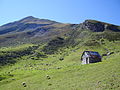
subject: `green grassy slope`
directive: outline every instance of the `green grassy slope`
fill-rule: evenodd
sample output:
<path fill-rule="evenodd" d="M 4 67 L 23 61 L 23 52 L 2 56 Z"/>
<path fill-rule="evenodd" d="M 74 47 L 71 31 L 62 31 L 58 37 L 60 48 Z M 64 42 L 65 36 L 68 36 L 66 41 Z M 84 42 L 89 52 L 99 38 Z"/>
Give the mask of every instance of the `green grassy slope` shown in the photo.
<path fill-rule="evenodd" d="M 47 57 L 41 57 L 41 56 L 36 59 L 30 58 L 32 57 L 36 58 L 37 57 L 33 55 L 35 54 L 24 56 L 20 57 L 22 58 L 17 58 L 17 63 L 16 63 L 12 65 L 8 65 L 1 67 L 0 68 L 0 89 L 3 90 L 119 90 L 120 88 L 120 48 L 119 46 L 120 44 L 117 40 L 115 43 L 107 41 L 106 42 L 105 44 L 98 47 L 99 46 L 85 46 L 77 45 L 76 47 L 72 48 L 73 47 L 59 49 L 59 51 L 54 54 L 50 55 L 47 55 Z M 103 57 L 103 61 L 99 63 L 90 64 L 86 65 L 81 65 L 80 57 L 83 51 L 86 50 L 91 50 L 100 52 L 100 54 L 106 53 L 106 47 L 110 52 L 114 52 L 115 53 L 107 57 Z M 22 82 L 26 82 L 27 87 L 23 87 Z M 41 46 L 34 52 L 40 52 L 40 48 L 42 48 L 42 46 Z M 51 78 L 49 79 L 48 77 L 47 79 L 47 75 Z M 63 60 L 59 59 L 63 57 Z"/>
<path fill-rule="evenodd" d="M 45 34 L 41 34 L 44 37 L 37 37 L 29 38 L 32 36 L 26 36 L 26 34 L 30 34 L 30 32 L 25 32 L 19 35 L 20 34 L 14 34 L 15 37 L 9 36 L 4 36 L 0 37 L 1 42 L 5 41 L 4 43 L 0 43 L 1 47 L 0 46 L 0 90 L 120 90 L 120 32 L 115 32 L 110 30 L 106 30 L 102 32 L 92 32 L 91 30 L 85 29 L 81 29 L 80 25 L 62 25 L 64 24 L 56 25 L 58 24 L 51 26 L 57 28 L 53 29 L 49 29 L 54 31 Z M 105 54 L 109 53 L 107 52 L 112 52 L 112 54 L 108 56 L 104 56 L 102 59 L 102 62 L 84 65 L 81 64 L 81 56 L 84 50 L 96 51 L 100 53 L 100 55 Z M 27 85 L 22 85 L 23 82 L 27 83 L 25 84 Z M 9 47 L 2 47 L 3 45 L 4 46 L 6 45 Z M 45 28 L 49 28 L 46 25 Z M 23 44 L 24 42 L 27 43 L 27 44 Z M 35 43 L 33 44 L 28 44 L 29 43 Z M 39 34 L 38 33 L 35 35 L 40 35 Z M 17 36 L 19 38 L 14 38 Z M 24 38 L 20 37 L 24 36 Z M 43 44 L 41 40 L 43 40 Z M 96 23 L 95 20 L 94 23 Z M 23 41 L 20 40 L 22 39 Z"/>

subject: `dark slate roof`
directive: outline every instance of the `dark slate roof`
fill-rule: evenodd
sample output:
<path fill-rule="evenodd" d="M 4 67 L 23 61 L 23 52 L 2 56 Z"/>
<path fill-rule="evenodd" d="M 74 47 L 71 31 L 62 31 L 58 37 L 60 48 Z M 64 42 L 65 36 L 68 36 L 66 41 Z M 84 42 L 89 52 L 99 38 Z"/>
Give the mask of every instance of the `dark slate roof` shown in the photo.
<path fill-rule="evenodd" d="M 90 51 L 86 51 L 89 55 L 93 55 L 100 56 L 98 52 Z"/>
<path fill-rule="evenodd" d="M 82 55 L 81 57 L 82 58 L 82 56 L 83 56 L 85 52 L 87 52 L 87 54 L 94 58 L 95 57 L 101 58 L 100 54 L 97 52 L 91 51 L 84 51 Z M 81 59 L 81 60 L 82 60 L 82 59 Z"/>

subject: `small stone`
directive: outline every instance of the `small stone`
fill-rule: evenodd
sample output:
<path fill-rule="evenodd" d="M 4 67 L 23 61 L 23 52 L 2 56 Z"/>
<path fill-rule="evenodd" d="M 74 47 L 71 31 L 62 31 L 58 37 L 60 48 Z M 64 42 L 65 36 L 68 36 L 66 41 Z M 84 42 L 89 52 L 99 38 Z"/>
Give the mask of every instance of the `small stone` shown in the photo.
<path fill-rule="evenodd" d="M 49 83 L 48 86 L 51 86 L 53 84 Z"/>
<path fill-rule="evenodd" d="M 22 84 L 24 87 L 28 87 L 27 86 L 25 82 L 22 82 Z"/>
<path fill-rule="evenodd" d="M 51 79 L 49 75 L 45 76 L 48 78 L 46 79 Z"/>

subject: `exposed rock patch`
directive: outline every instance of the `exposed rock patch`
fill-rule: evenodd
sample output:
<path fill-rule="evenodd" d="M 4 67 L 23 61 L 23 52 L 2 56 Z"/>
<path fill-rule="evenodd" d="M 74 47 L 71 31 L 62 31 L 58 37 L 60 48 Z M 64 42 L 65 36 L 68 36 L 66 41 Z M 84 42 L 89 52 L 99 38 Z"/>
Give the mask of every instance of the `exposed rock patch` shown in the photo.
<path fill-rule="evenodd" d="M 120 32 L 120 30 L 118 26 L 106 23 L 98 21 L 92 20 L 85 20 L 84 22 L 80 24 L 80 28 L 83 29 L 88 29 L 94 32 L 102 32 L 106 30 L 112 30 L 110 31 Z"/>

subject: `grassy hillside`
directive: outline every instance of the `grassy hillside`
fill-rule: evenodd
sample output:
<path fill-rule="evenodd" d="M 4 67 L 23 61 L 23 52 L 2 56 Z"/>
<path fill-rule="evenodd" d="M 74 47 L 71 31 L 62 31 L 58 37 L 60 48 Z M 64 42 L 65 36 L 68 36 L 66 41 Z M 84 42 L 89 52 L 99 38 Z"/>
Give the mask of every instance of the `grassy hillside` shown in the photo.
<path fill-rule="evenodd" d="M 0 90 L 120 90 L 120 37 L 119 26 L 117 26 L 97 21 L 93 20 L 87 20 L 81 24 L 63 24 L 48 20 L 44 20 L 31 17 L 22 19 L 18 22 L 10 23 L 3 26 L 4 28 L 13 26 L 17 24 L 21 25 L 20 23 L 24 23 L 23 28 L 19 31 L 10 34 L 5 34 L 0 36 Z M 102 62 L 83 65 L 81 63 L 81 57 L 82 53 L 87 50 L 88 51 L 95 51 L 99 52 L 102 57 Z M 36 24 L 44 24 L 36 29 L 37 26 L 32 23 L 36 21 Z M 102 56 L 107 54 L 108 52 L 112 54 L 106 56 Z M 30 30 L 27 28 L 32 28 L 35 30 Z M 43 25 L 46 23 L 50 25 Z M 26 24 L 30 24 L 27 27 Z"/>
<path fill-rule="evenodd" d="M 1 43 L 0 43 L 0 47 L 7 46 L 5 47 L 10 46 L 14 46 L 24 44 L 29 44 L 27 43 L 32 44 L 32 43 L 37 44 L 43 43 L 46 42 L 44 43 L 48 42 L 54 38 L 58 36 L 63 36 L 71 31 L 71 26 L 68 24 L 56 24 L 52 25 L 42 26 L 36 29 L 32 30 L 22 31 L 14 33 L 4 34 L 5 35 L 0 35 L 0 42 L 3 42 Z"/>
<path fill-rule="evenodd" d="M 5 48 L 6 47 L 0 48 L 0 65 L 4 65 L 3 66 L 7 64 L 12 64 L 16 63 L 16 60 L 14 59 L 19 58 L 26 55 L 33 54 L 35 49 L 39 48 L 37 47 L 39 46 L 35 46 L 31 44 L 26 44 L 19 46 L 15 47 L 11 47 Z"/>
<path fill-rule="evenodd" d="M 4 66 L 0 67 L 0 89 L 3 90 L 119 90 L 120 88 L 120 58 L 120 46 L 119 48 L 120 42 L 116 41 L 115 43 L 106 40 L 104 44 L 99 46 L 88 46 L 78 45 L 74 47 L 61 48 L 57 50 L 59 51 L 51 55 L 46 55 L 41 50 L 42 47 L 45 47 L 43 46 L 39 46 L 39 48 L 37 48 L 33 54 L 26 55 L 16 58 L 17 62 L 14 64 Z M 115 53 L 109 56 L 103 57 L 103 61 L 99 63 L 90 64 L 86 65 L 81 65 L 80 57 L 82 53 L 84 50 L 88 50 L 97 51 L 101 54 L 103 54 L 107 52 L 108 49 L 110 52 L 114 52 Z M 25 87 L 21 84 L 24 82 L 26 83 L 26 87 Z M 5 49 L 5 51 L 11 51 L 11 49 Z M 17 51 L 21 50 L 21 48 L 19 49 L 15 49 L 15 51 Z M 47 57 L 42 57 L 40 56 L 45 56 L 44 55 Z M 38 53 L 38 52 L 41 54 L 38 55 Z M 40 57 L 36 57 L 37 55 L 39 56 Z"/>

